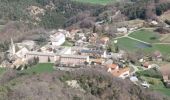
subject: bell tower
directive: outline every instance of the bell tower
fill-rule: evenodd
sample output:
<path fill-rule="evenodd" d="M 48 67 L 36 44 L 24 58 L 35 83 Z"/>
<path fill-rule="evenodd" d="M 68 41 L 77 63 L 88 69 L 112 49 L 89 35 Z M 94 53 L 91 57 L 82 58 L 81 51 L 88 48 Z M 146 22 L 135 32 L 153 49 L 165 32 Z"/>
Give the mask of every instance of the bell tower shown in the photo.
<path fill-rule="evenodd" d="M 11 37 L 11 41 L 10 50 L 10 54 L 13 55 L 17 52 L 14 50 L 16 50 L 15 47 L 14 43 L 12 38 Z"/>

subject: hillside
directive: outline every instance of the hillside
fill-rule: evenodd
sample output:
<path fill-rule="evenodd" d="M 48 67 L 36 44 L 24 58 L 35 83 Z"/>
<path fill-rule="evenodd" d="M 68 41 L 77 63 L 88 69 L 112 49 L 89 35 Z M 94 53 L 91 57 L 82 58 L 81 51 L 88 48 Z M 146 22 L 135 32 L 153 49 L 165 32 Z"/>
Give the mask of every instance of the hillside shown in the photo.
<path fill-rule="evenodd" d="M 13 71 L 8 71 L 1 76 L 0 85 L 1 83 L 0 90 L 0 99 L 3 100 L 38 100 L 36 99 L 45 100 L 54 100 L 58 99 L 63 100 L 126 100 L 169 100 L 164 97 L 156 93 L 150 92 L 149 90 L 145 89 L 144 89 L 133 84 L 128 80 L 123 80 L 116 78 L 114 78 L 109 74 L 101 70 L 97 69 L 87 69 L 85 70 L 80 70 L 73 72 L 70 73 L 66 72 L 58 71 L 51 73 L 46 73 L 30 75 L 17 74 L 17 72 Z M 68 84 L 68 81 L 73 82 L 72 86 Z M 77 83 L 74 81 L 73 80 L 77 80 Z"/>

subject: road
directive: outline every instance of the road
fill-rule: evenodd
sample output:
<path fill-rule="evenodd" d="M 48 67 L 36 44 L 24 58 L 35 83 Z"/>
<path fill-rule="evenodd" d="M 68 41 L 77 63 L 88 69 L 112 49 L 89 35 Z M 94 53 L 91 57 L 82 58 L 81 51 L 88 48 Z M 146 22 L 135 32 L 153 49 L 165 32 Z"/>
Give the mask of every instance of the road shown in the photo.
<path fill-rule="evenodd" d="M 130 36 L 129 35 L 134 32 L 142 29 L 153 29 L 151 28 L 142 28 L 132 31 L 129 32 L 123 36 L 117 37 L 113 39 L 119 39 L 127 37 L 128 38 L 142 43 L 150 45 L 153 44 L 166 44 L 170 45 L 170 43 L 151 43 L 147 42 L 134 38 Z"/>
<path fill-rule="evenodd" d="M 146 44 L 151 45 L 151 43 L 146 42 L 132 37 L 128 36 L 127 38 L 140 42 Z"/>
<path fill-rule="evenodd" d="M 137 68 L 138 67 L 130 63 L 129 66 L 131 66 L 134 70 L 135 71 L 131 72 L 132 75 L 136 73 L 136 72 L 140 70 Z"/>

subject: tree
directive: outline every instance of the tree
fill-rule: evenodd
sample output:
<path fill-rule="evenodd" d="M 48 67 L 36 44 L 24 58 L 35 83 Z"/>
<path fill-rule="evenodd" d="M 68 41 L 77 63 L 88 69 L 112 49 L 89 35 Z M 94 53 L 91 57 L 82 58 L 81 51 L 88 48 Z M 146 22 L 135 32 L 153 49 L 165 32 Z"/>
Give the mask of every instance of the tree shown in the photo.
<path fill-rule="evenodd" d="M 117 44 L 115 47 L 115 52 L 118 53 L 119 51 L 119 46 Z"/>
<path fill-rule="evenodd" d="M 51 60 L 49 56 L 48 58 L 48 62 L 51 62 Z"/>

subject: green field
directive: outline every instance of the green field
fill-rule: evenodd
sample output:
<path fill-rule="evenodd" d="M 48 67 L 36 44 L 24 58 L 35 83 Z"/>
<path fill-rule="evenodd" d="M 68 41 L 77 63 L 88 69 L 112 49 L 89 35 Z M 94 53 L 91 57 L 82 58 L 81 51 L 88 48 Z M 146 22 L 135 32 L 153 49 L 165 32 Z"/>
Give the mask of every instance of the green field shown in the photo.
<path fill-rule="evenodd" d="M 142 78 L 147 81 L 147 82 L 152 83 L 151 86 L 151 90 L 156 91 L 165 95 L 170 96 L 170 89 L 165 87 L 162 81 L 160 81 L 162 80 L 157 78 L 145 77 L 143 76 Z"/>
<path fill-rule="evenodd" d="M 157 50 L 166 55 L 166 54 L 170 54 L 170 44 L 156 44 L 158 43 L 162 43 L 159 41 L 160 35 L 158 33 L 154 32 L 152 31 L 154 30 L 149 29 L 145 30 L 147 29 L 142 29 L 138 31 L 136 31 L 134 32 L 129 35 L 129 37 L 132 37 L 139 40 L 149 43 L 152 43 L 150 44 L 146 44 L 136 40 L 131 39 L 127 37 L 119 38 L 118 40 L 118 44 L 117 44 L 121 50 L 122 49 L 128 51 L 133 51 L 133 52 L 138 50 L 142 50 L 147 53 L 151 53 L 152 52 L 157 51 Z M 115 44 L 113 43 L 112 43 L 113 45 Z M 114 42 L 114 39 L 113 40 Z"/>
<path fill-rule="evenodd" d="M 154 32 L 152 31 L 154 30 L 148 30 L 142 29 L 140 30 L 132 33 L 128 36 L 135 38 L 149 43 L 153 43 L 160 42 L 159 39 L 160 35 L 158 33 Z"/>
<path fill-rule="evenodd" d="M 117 44 L 119 47 L 120 48 L 127 51 L 133 51 L 142 50 L 147 53 L 153 52 L 158 50 L 159 51 L 164 54 L 170 54 L 170 45 L 166 44 L 157 44 L 149 45 L 133 40 L 126 37 L 125 37 L 123 38 L 118 39 L 118 44 Z"/>
<path fill-rule="evenodd" d="M 40 63 L 27 69 L 21 71 L 21 73 L 33 74 L 36 73 L 51 72 L 53 72 L 54 71 L 53 66 L 53 64 L 51 63 Z"/>
<path fill-rule="evenodd" d="M 71 0 L 74 1 L 86 3 L 97 4 L 104 5 L 116 2 L 118 0 Z"/>

